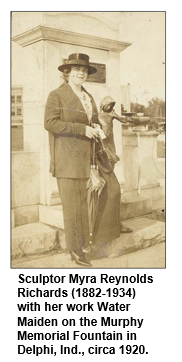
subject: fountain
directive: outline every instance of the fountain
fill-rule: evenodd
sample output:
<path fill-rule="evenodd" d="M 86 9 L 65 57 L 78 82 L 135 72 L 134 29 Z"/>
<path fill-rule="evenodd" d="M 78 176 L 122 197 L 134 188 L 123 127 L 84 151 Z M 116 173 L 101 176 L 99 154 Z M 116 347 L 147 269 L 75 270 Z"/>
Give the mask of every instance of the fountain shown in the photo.
<path fill-rule="evenodd" d="M 143 116 L 145 115 L 143 113 L 129 112 L 128 112 L 124 110 L 122 113 L 126 118 L 126 122 L 128 122 L 129 123 L 124 125 L 124 129 L 132 129 L 132 130 L 137 132 L 138 131 L 147 131 L 148 129 L 148 125 L 150 124 L 151 118 L 147 116 Z"/>
<path fill-rule="evenodd" d="M 116 114 L 114 110 L 115 101 L 112 97 L 108 96 L 102 100 L 100 105 L 99 120 L 106 135 L 107 139 L 102 141 L 105 143 L 105 147 L 108 152 L 110 161 L 114 164 L 118 159 L 115 148 L 113 130 L 113 120 L 115 119 L 122 123 L 123 133 L 122 131 L 123 147 L 123 152 L 122 156 L 125 179 L 125 196 L 121 196 L 126 199 L 135 197 L 136 195 L 140 195 L 145 198 L 158 198 L 161 191 L 159 187 L 157 176 L 157 137 L 159 133 L 154 130 L 149 130 L 153 123 L 150 117 L 146 116 L 142 113 L 133 112 L 129 112 L 122 108 L 121 111 L 121 115 Z"/>
<path fill-rule="evenodd" d="M 159 133 L 153 130 L 152 131 L 153 122 L 149 116 L 144 116 L 144 113 L 130 112 L 126 111 L 121 105 L 122 116 L 124 116 L 126 121 L 122 126 L 123 127 L 124 147 L 125 147 L 124 154 L 129 158 L 128 152 L 130 152 L 130 162 L 132 166 L 136 161 L 135 170 L 135 176 L 137 173 L 137 182 L 135 179 L 135 185 L 138 195 L 142 194 L 141 193 L 141 189 L 149 184 L 149 186 L 153 184 L 154 176 L 155 172 L 155 168 L 153 167 L 156 156 L 155 155 L 156 139 Z M 128 178 L 129 184 L 131 181 L 132 173 Z M 127 166 L 125 169 L 127 173 Z M 150 170 L 148 169 L 151 164 Z M 151 173 L 153 169 L 153 174 Z"/>

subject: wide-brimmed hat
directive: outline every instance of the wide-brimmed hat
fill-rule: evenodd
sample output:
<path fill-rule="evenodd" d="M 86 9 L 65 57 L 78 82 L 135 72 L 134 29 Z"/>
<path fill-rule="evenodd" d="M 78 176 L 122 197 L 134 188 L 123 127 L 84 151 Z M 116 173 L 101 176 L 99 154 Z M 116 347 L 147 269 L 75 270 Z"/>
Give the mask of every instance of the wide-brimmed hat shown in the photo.
<path fill-rule="evenodd" d="M 73 65 L 74 66 L 83 66 L 87 68 L 88 68 L 88 74 L 93 74 L 97 72 L 97 69 L 89 64 L 89 56 L 85 54 L 79 53 L 74 53 L 70 55 L 69 56 L 67 62 L 64 64 L 59 66 L 58 69 L 59 70 L 63 72 L 65 70 L 69 67 Z"/>

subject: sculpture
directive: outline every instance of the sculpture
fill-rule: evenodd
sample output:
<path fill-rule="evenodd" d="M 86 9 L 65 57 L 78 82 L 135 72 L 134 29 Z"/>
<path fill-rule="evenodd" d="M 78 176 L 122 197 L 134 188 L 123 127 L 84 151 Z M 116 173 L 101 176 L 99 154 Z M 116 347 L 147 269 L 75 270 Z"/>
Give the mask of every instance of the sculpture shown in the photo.
<path fill-rule="evenodd" d="M 100 111 L 98 116 L 100 125 L 106 137 L 101 140 L 103 148 L 104 149 L 111 164 L 113 169 L 116 162 L 120 160 L 116 153 L 113 130 L 113 120 L 115 119 L 122 123 L 127 123 L 126 118 L 125 116 L 120 116 L 114 111 L 114 107 L 115 103 L 116 103 L 112 97 L 108 96 L 104 97 L 100 104 Z"/>

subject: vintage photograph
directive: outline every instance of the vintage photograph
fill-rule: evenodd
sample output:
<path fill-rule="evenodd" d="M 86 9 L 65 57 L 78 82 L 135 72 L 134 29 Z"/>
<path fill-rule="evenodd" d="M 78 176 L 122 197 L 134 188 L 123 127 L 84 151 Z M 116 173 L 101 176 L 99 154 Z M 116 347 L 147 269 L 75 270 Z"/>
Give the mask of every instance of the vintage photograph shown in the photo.
<path fill-rule="evenodd" d="M 16 11 L 11 13 L 11 268 L 46 268 L 166 268 L 165 223 L 166 218 L 165 199 L 166 117 L 165 88 L 166 62 L 165 58 L 166 15 L 165 11 L 68 12 Z"/>

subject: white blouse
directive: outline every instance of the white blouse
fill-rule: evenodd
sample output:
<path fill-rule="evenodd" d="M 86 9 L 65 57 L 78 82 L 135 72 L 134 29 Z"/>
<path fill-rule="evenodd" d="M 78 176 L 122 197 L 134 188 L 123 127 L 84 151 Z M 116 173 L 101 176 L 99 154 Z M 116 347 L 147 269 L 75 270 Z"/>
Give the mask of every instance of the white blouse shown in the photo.
<path fill-rule="evenodd" d="M 82 90 L 81 92 L 77 92 L 74 88 L 73 90 L 76 95 L 77 95 L 81 102 L 84 108 L 88 118 L 90 124 L 92 116 L 92 103 L 91 99 L 88 95 L 87 93 Z"/>

